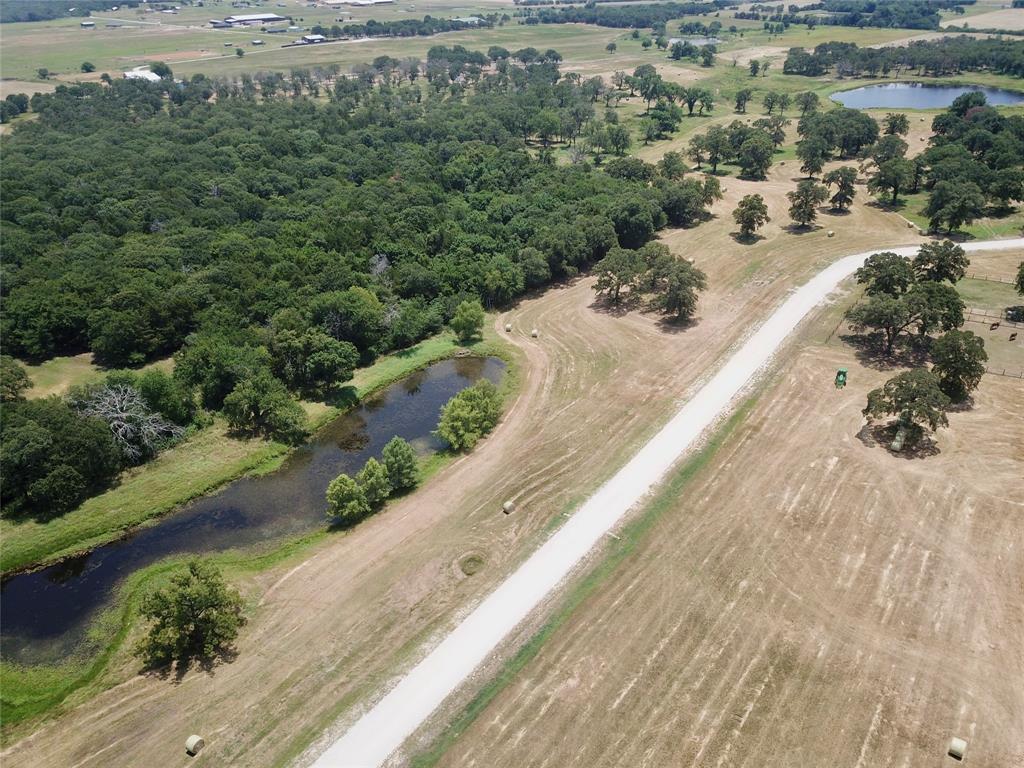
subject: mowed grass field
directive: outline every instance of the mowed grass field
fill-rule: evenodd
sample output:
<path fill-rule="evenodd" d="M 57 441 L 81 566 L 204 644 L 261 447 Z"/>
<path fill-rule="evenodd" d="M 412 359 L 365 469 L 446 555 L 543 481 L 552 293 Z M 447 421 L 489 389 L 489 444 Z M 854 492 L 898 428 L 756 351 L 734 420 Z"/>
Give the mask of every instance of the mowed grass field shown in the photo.
<path fill-rule="evenodd" d="M 483 698 L 464 698 L 409 744 L 402 762 L 418 766 L 643 766 L 942 765 L 951 736 L 968 739 L 967 760 L 976 765 L 1018 765 L 1024 758 L 1024 699 L 1016 682 L 1024 673 L 1018 639 L 1024 631 L 1019 595 L 1024 587 L 1023 535 L 1020 526 L 1024 390 L 1019 381 L 986 375 L 969 408 L 950 414 L 950 429 L 939 431 L 932 456 L 895 456 L 874 441 L 860 413 L 867 392 L 894 372 L 863 365 L 847 344 L 826 343 L 848 297 L 806 329 L 797 351 L 783 357 L 756 404 L 703 468 L 671 486 L 607 547 L 613 566 L 571 588 L 537 643 L 497 671 Z M 850 385 L 839 391 L 831 384 L 837 366 L 850 369 Z M 455 735 L 442 730 L 451 721 L 459 725 Z"/>

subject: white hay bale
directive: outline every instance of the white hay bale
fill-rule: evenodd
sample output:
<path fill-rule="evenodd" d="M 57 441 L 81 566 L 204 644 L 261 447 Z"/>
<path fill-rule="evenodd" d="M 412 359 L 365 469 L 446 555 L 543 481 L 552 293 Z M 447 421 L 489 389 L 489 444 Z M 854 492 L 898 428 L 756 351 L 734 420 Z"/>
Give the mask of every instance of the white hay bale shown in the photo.
<path fill-rule="evenodd" d="M 965 740 L 958 737 L 953 737 L 950 742 L 948 750 L 948 755 L 959 761 L 963 759 L 967 746 L 967 742 Z"/>
<path fill-rule="evenodd" d="M 192 735 L 187 738 L 185 747 L 188 754 L 194 757 L 205 745 L 205 741 L 200 735 Z"/>
<path fill-rule="evenodd" d="M 828 230 L 827 235 L 829 238 L 834 237 L 835 233 L 833 230 Z"/>
<path fill-rule="evenodd" d="M 505 325 L 505 331 L 507 332 L 511 332 L 512 330 L 512 324 L 508 323 L 506 324 Z"/>
<path fill-rule="evenodd" d="M 503 505 L 502 509 L 505 514 L 509 514 L 514 511 L 515 507 L 515 503 L 511 500 L 507 500 Z"/>
<path fill-rule="evenodd" d="M 539 337 L 539 330 L 535 328 L 531 330 L 531 335 L 534 339 Z"/>

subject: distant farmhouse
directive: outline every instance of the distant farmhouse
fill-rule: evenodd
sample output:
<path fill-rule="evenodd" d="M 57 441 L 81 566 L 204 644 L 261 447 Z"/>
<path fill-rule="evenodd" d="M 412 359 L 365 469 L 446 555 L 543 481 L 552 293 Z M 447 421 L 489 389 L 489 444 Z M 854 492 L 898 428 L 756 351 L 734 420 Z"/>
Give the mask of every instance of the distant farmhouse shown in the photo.
<path fill-rule="evenodd" d="M 260 13 L 258 14 L 246 14 L 229 16 L 221 20 L 211 20 L 210 25 L 214 28 L 233 28 L 251 26 L 260 26 L 288 21 L 290 18 L 271 13 Z"/>
<path fill-rule="evenodd" d="M 322 5 L 333 8 L 344 5 L 357 6 L 370 6 L 388 4 L 394 4 L 395 0 L 322 0 Z"/>
<path fill-rule="evenodd" d="M 123 77 L 126 79 L 133 79 L 144 80 L 150 82 L 161 82 L 161 77 L 148 69 L 138 68 L 123 73 Z"/>

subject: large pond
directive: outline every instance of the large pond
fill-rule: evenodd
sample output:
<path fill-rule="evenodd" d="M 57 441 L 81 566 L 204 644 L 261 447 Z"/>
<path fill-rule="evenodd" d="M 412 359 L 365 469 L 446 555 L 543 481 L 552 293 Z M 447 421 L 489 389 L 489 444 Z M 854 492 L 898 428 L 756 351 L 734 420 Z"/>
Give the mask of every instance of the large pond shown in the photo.
<path fill-rule="evenodd" d="M 413 374 L 368 399 L 317 434 L 316 438 L 290 455 L 279 470 L 263 477 L 239 479 L 217 494 L 199 500 L 128 537 L 38 571 L 11 576 L 0 587 L 0 622 L 3 659 L 26 663 L 52 662 L 68 655 L 82 639 L 91 619 L 109 603 L 118 584 L 132 572 L 170 555 L 210 553 L 303 534 L 326 526 L 324 494 L 328 483 L 341 472 L 356 472 L 370 456 L 379 457 L 384 444 L 396 434 L 411 442 L 421 455 L 438 450 L 442 445 L 433 435 L 441 406 L 461 389 L 484 377 L 497 382 L 505 365 L 495 358 L 464 357 L 440 362 Z"/>
<path fill-rule="evenodd" d="M 834 93 L 831 98 L 846 107 L 862 109 L 878 108 L 936 109 L 949 107 L 957 97 L 969 92 L 980 92 L 984 94 L 989 105 L 1011 105 L 1024 103 L 1024 93 L 989 87 L 975 86 L 947 86 L 917 83 L 888 83 L 867 86 Z"/>

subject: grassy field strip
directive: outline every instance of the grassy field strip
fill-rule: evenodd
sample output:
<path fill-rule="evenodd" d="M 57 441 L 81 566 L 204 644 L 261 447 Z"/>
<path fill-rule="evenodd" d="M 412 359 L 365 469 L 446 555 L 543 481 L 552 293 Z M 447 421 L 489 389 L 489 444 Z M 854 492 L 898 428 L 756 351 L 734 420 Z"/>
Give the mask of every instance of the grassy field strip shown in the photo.
<path fill-rule="evenodd" d="M 794 292 L 695 395 L 678 412 L 617 474 L 596 492 L 546 543 L 487 597 L 454 630 L 321 756 L 314 765 L 323 767 L 342 765 L 375 767 L 381 765 L 487 657 L 522 620 L 547 597 L 608 532 L 663 479 L 679 458 L 719 419 L 729 415 L 736 398 L 757 377 L 799 323 L 876 250 L 840 258 Z M 965 250 L 997 250 L 1024 247 L 1024 237 L 1015 240 L 969 244 Z M 913 256 L 916 246 L 892 249 L 902 256 Z"/>

